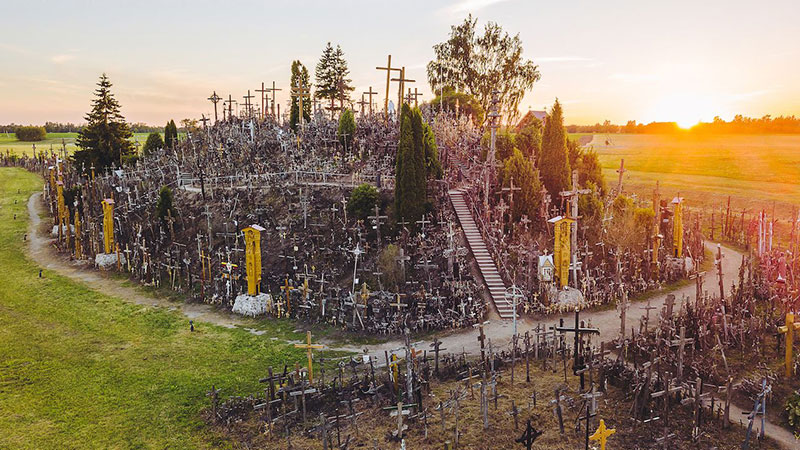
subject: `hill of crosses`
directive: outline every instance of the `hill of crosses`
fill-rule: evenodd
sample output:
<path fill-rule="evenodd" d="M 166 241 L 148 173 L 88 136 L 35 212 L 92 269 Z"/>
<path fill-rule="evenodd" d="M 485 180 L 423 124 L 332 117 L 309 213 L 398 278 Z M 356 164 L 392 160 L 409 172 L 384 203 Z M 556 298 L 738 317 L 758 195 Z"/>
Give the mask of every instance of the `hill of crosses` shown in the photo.
<path fill-rule="evenodd" d="M 23 167 L 44 177 L 42 200 L 52 219 L 51 238 L 62 258 L 99 271 L 118 273 L 142 285 L 175 292 L 184 302 L 210 305 L 221 314 L 261 321 L 285 321 L 308 335 L 299 343 L 304 362 L 263 367 L 258 390 L 222 392 L 215 386 L 197 386 L 195 396 L 209 396 L 201 420 L 217 436 L 242 448 L 703 448 L 779 448 L 789 446 L 800 413 L 793 336 L 798 328 L 791 313 L 797 294 L 797 236 L 793 220 L 790 236 L 774 236 L 771 215 L 706 211 L 654 184 L 646 195 L 626 191 L 624 161 L 613 180 L 604 180 L 596 154 L 587 142 L 567 135 L 558 101 L 545 115 L 510 113 L 499 90 L 487 96 L 485 117 L 467 97 L 439 95 L 437 101 L 422 102 L 403 68 L 392 68 L 389 58 L 384 96 L 370 89 L 355 103 L 342 91 L 320 98 L 301 77 L 294 77 L 288 111 L 274 101 L 275 84 L 237 101 L 211 93 L 215 116 L 185 123 L 175 138 L 137 158 L 118 150 L 117 160 L 106 163 L 54 151 L 1 158 L 4 166 Z M 363 344 L 352 346 L 314 340 L 319 330 Z M 103 76 L 101 90 L 111 86 Z"/>

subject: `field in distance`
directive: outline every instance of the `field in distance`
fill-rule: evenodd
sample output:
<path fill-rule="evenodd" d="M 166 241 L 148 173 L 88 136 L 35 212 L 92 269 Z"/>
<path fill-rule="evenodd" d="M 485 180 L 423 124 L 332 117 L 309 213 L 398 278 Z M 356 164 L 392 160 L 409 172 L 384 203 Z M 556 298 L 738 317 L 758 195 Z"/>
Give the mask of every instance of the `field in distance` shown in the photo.
<path fill-rule="evenodd" d="M 791 206 L 800 204 L 800 135 L 697 135 L 686 133 L 656 135 L 596 134 L 589 145 L 597 150 L 609 188 L 616 186 L 621 158 L 625 161 L 624 189 L 628 192 L 636 192 L 649 199 L 657 180 L 665 194 L 674 195 L 679 192 L 693 204 L 720 205 L 730 195 L 734 206 L 751 210 L 775 205 L 783 211 L 791 210 Z"/>
<path fill-rule="evenodd" d="M 36 152 L 45 151 L 49 154 L 51 149 L 55 152 L 60 152 L 62 148 L 62 142 L 66 147 L 68 154 L 72 154 L 77 148 L 75 144 L 77 133 L 48 133 L 45 140 L 34 142 L 26 142 L 17 140 L 14 133 L 0 133 L 0 152 L 7 155 L 7 152 L 20 156 L 26 153 L 29 157 L 33 155 L 33 146 L 35 143 Z M 149 133 L 134 133 L 133 139 L 140 144 L 140 149 L 146 140 Z"/>

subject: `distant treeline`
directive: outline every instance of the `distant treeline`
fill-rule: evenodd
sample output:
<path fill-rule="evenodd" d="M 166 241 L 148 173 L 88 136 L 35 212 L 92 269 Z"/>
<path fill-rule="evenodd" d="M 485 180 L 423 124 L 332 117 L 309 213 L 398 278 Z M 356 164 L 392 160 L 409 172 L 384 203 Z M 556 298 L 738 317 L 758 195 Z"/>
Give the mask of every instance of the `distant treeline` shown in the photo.
<path fill-rule="evenodd" d="M 77 132 L 86 125 L 84 124 L 63 123 L 53 122 L 45 122 L 44 127 L 47 133 L 62 133 Z M 132 132 L 137 133 L 164 132 L 164 127 L 153 126 L 143 123 L 135 123 L 130 125 Z M 0 125 L 0 133 L 14 133 L 16 129 L 23 125 L 11 123 L 7 125 Z"/>
<path fill-rule="evenodd" d="M 730 121 L 725 121 L 716 116 L 712 122 L 702 122 L 687 130 L 693 133 L 718 134 L 800 134 L 800 119 L 793 116 L 780 116 L 774 118 L 768 115 L 761 118 L 753 118 L 737 115 Z M 676 122 L 653 122 L 644 124 L 631 120 L 625 125 L 616 125 L 606 121 L 602 124 L 598 123 L 591 125 L 569 125 L 565 127 L 569 133 L 615 133 L 638 134 L 668 134 L 688 131 L 678 126 Z"/>

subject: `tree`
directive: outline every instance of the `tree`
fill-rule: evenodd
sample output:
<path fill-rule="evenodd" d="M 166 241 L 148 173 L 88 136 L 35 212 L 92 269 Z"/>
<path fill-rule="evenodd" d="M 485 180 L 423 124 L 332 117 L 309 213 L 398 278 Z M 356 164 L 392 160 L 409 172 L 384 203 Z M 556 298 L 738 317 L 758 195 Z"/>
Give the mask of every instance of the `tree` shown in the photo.
<path fill-rule="evenodd" d="M 389 244 L 380 254 L 378 261 L 378 265 L 384 286 L 391 290 L 396 290 L 399 285 L 403 282 L 403 272 L 397 259 L 401 250 L 396 244 Z"/>
<path fill-rule="evenodd" d="M 332 47 L 329 41 L 315 69 L 316 86 L 315 97 L 323 99 L 329 99 L 331 110 L 333 110 L 334 102 L 337 98 L 340 103 L 340 108 L 343 108 L 345 100 L 349 100 L 349 93 L 355 89 L 350 84 L 352 80 L 348 78 L 349 71 L 342 49 L 337 45 L 336 50 Z"/>
<path fill-rule="evenodd" d="M 484 122 L 485 112 L 479 101 L 472 95 L 462 92 L 458 92 L 451 87 L 445 87 L 438 96 L 433 99 L 430 103 L 433 110 L 438 110 L 440 107 L 453 113 L 457 111 L 459 115 L 464 115 L 471 116 L 474 123 L 478 125 Z"/>
<path fill-rule="evenodd" d="M 579 183 L 582 186 L 588 187 L 591 185 L 595 187 L 597 191 L 601 196 L 605 194 L 606 188 L 605 180 L 602 173 L 602 168 L 597 153 L 593 150 L 582 152 L 579 161 L 578 169 Z"/>
<path fill-rule="evenodd" d="M 535 162 L 541 152 L 542 142 L 542 135 L 541 122 L 537 120 L 525 124 L 517 130 L 515 141 L 517 147 L 521 150 L 524 155 Z"/>
<path fill-rule="evenodd" d="M 79 131 L 76 143 L 80 149 L 74 153 L 73 158 L 77 165 L 82 165 L 86 168 L 92 166 L 100 170 L 121 163 L 122 158 L 136 153 L 131 141 L 132 133 L 120 111 L 120 105 L 111 92 L 112 85 L 105 74 L 102 74 L 95 90 L 95 98 L 92 103 L 92 110 L 84 117 L 88 124 Z"/>
<path fill-rule="evenodd" d="M 163 185 L 159 192 L 159 197 L 157 201 L 156 208 L 157 215 L 161 220 L 165 224 L 169 216 L 175 217 L 175 210 L 173 204 L 173 194 L 171 189 Z"/>
<path fill-rule="evenodd" d="M 174 148 L 178 141 L 178 131 L 174 120 L 170 120 L 165 127 L 164 144 L 166 148 Z"/>
<path fill-rule="evenodd" d="M 165 144 L 159 132 L 154 132 L 149 134 L 147 139 L 143 147 L 143 155 L 148 156 L 158 150 L 164 148 Z"/>
<path fill-rule="evenodd" d="M 446 86 L 473 95 L 478 99 L 484 110 L 488 110 L 493 90 L 500 91 L 499 97 L 501 110 L 506 111 L 511 123 L 518 114 L 517 108 L 526 91 L 532 88 L 533 84 L 541 78 L 537 67 L 533 62 L 522 57 L 523 48 L 518 34 L 512 37 L 497 24 L 492 22 L 487 23 L 481 36 L 476 33 L 477 20 L 470 15 L 460 24 L 452 26 L 448 41 L 434 45 L 435 59 L 427 64 L 427 74 L 429 83 L 433 92 L 437 92 Z"/>
<path fill-rule="evenodd" d="M 340 116 L 338 125 L 337 136 L 341 145 L 343 146 L 345 152 L 349 152 L 352 143 L 354 139 L 356 128 L 356 124 L 353 111 L 349 109 L 345 109 Z"/>
<path fill-rule="evenodd" d="M 514 193 L 514 203 L 511 210 L 512 220 L 517 221 L 521 219 L 522 215 L 527 215 L 532 220 L 539 216 L 539 210 L 541 202 L 541 182 L 539 178 L 539 173 L 531 161 L 520 150 L 515 148 L 511 156 L 505 160 L 501 173 L 501 186 L 506 187 L 510 187 L 512 180 L 515 188 L 519 186 L 520 190 Z"/>
<path fill-rule="evenodd" d="M 307 69 L 298 59 L 292 62 L 290 84 L 292 89 L 297 89 L 301 87 L 305 90 L 310 90 L 311 86 L 309 82 L 309 74 Z M 291 97 L 290 118 L 290 126 L 292 130 L 297 131 L 297 126 L 300 122 L 299 99 L 296 95 Z M 310 122 L 311 116 L 311 103 L 308 98 L 304 98 L 302 112 L 304 122 Z"/>
<path fill-rule="evenodd" d="M 426 176 L 429 178 L 441 179 L 443 173 L 442 172 L 441 163 L 438 156 L 438 148 L 433 130 L 428 122 L 422 122 L 423 132 L 423 152 L 425 160 Z M 418 108 L 416 112 L 419 116 L 420 120 L 422 120 L 422 116 Z"/>
<path fill-rule="evenodd" d="M 407 104 L 403 104 L 400 117 L 400 134 L 398 146 L 396 166 L 395 201 L 395 218 L 399 221 L 404 220 L 413 224 L 423 216 L 426 205 L 426 172 L 422 144 L 422 129 L 421 124 L 416 126 L 413 112 Z"/>
<path fill-rule="evenodd" d="M 516 136 L 507 128 L 499 128 L 496 134 L 495 145 L 495 156 L 497 161 L 502 162 L 513 154 L 513 152 L 516 147 Z M 491 132 L 487 131 L 482 137 L 481 141 L 482 147 L 487 153 L 489 149 L 491 141 Z M 483 156 L 485 157 L 485 152 Z"/>
<path fill-rule="evenodd" d="M 378 190 L 370 184 L 365 183 L 354 188 L 351 194 L 349 202 L 347 204 L 347 210 L 351 215 L 353 217 L 359 219 L 366 219 L 369 215 L 374 213 L 374 208 L 378 201 L 379 195 Z"/>
<path fill-rule="evenodd" d="M 17 140 L 28 142 L 45 140 L 47 132 L 45 127 L 37 126 L 20 126 L 15 128 L 14 132 Z"/>
<path fill-rule="evenodd" d="M 542 139 L 542 148 L 539 160 L 539 168 L 545 186 L 553 199 L 558 199 L 560 192 L 570 188 L 570 168 L 567 151 L 566 134 L 563 124 L 563 112 L 560 104 L 557 99 L 546 122 Z"/>

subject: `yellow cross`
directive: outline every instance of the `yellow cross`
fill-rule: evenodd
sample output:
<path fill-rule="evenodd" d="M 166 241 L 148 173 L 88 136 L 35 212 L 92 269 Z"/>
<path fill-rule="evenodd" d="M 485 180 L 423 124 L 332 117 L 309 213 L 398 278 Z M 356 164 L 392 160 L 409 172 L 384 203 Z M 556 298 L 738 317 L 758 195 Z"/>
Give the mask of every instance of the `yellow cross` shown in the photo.
<path fill-rule="evenodd" d="M 392 369 L 393 380 L 395 392 L 398 392 L 399 386 L 398 382 L 399 380 L 398 357 L 394 354 L 391 355 L 391 361 L 390 365 Z"/>
<path fill-rule="evenodd" d="M 312 349 L 321 349 L 324 347 L 321 345 L 311 345 L 311 332 L 307 331 L 307 344 L 294 344 L 295 348 L 302 348 L 307 350 L 308 362 L 308 379 L 310 383 L 313 383 L 312 353 Z"/>
<path fill-rule="evenodd" d="M 598 428 L 593 435 L 589 436 L 589 440 L 600 441 L 601 450 L 605 450 L 607 438 L 614 434 L 617 431 L 614 429 L 607 429 L 603 419 L 601 419 L 600 424 Z"/>
<path fill-rule="evenodd" d="M 785 326 L 779 326 L 778 330 L 780 334 L 785 334 L 785 373 L 787 378 L 791 377 L 792 373 L 792 349 L 794 337 L 794 330 L 800 330 L 800 322 L 794 322 L 794 313 L 786 313 Z"/>

